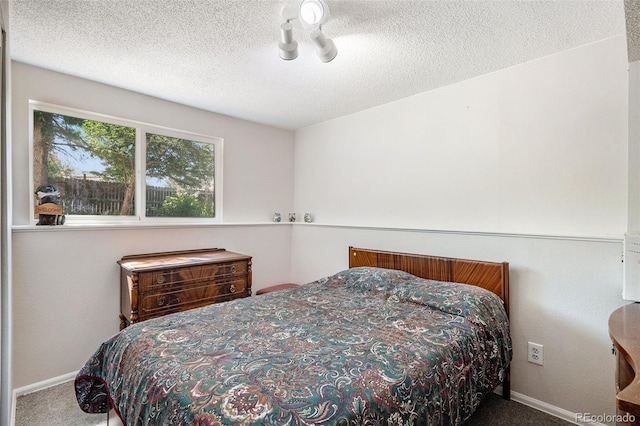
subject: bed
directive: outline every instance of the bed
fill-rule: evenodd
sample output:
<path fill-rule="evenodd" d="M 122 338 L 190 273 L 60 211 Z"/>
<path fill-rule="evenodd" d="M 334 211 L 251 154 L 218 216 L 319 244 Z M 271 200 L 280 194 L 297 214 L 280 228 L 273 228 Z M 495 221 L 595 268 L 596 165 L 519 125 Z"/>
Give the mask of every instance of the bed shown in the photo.
<path fill-rule="evenodd" d="M 177 313 L 131 325 L 104 342 L 76 375 L 75 387 L 78 404 L 87 413 L 105 413 L 112 407 L 125 425 L 369 425 L 459 425 L 469 418 L 484 398 L 502 384 L 503 398 L 509 396 L 509 366 L 512 354 L 508 317 L 508 264 L 428 256 L 349 247 L 349 269 L 295 288 Z"/>

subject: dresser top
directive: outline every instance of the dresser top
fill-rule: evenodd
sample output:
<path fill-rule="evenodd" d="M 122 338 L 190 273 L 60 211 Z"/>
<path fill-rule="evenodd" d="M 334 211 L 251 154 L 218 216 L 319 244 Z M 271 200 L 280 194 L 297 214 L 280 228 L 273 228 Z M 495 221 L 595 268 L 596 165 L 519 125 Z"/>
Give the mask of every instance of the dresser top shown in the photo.
<path fill-rule="evenodd" d="M 212 248 L 210 249 L 199 249 L 156 253 L 138 254 L 125 256 L 117 262 L 121 267 L 130 271 L 136 271 L 160 269 L 174 266 L 176 267 L 241 260 L 249 260 L 252 256 L 227 251 L 222 248 Z"/>

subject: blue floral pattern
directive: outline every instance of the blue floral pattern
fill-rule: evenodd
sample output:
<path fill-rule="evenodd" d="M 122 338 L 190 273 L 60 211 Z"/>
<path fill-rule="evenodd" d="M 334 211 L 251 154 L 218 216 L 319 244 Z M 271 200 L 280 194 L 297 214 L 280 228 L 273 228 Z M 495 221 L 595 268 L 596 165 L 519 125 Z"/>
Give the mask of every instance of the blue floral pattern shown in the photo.
<path fill-rule="evenodd" d="M 78 403 L 85 412 L 105 412 L 111 404 L 126 425 L 384 425 L 459 425 L 473 413 L 484 397 L 499 384 L 513 355 L 508 320 L 500 299 L 491 292 L 467 285 L 426 280 L 402 272 L 376 268 L 353 268 L 297 288 L 204 307 L 131 325 L 102 344 L 77 375 L 75 384 Z"/>

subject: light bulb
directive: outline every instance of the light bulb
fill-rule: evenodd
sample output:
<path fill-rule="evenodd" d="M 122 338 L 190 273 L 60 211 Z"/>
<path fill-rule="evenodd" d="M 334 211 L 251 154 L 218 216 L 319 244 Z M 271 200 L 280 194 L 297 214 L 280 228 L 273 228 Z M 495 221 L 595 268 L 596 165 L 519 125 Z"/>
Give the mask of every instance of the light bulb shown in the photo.
<path fill-rule="evenodd" d="M 323 23 L 323 19 L 325 16 L 325 9 L 322 3 L 318 0 L 303 0 L 300 6 L 300 16 L 303 21 L 309 25 L 319 25 Z"/>

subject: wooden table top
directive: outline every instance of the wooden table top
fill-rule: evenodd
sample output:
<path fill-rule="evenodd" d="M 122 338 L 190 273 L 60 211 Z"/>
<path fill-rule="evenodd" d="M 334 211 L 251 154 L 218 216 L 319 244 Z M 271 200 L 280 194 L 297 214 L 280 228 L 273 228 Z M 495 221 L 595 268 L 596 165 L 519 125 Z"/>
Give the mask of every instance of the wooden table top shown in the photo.
<path fill-rule="evenodd" d="M 631 303 L 615 310 L 609 317 L 609 333 L 612 340 L 620 353 L 627 361 L 635 373 L 635 377 L 628 386 L 620 390 L 616 397 L 616 401 L 618 408 L 636 416 L 640 416 L 640 317 L 640 303 Z"/>

